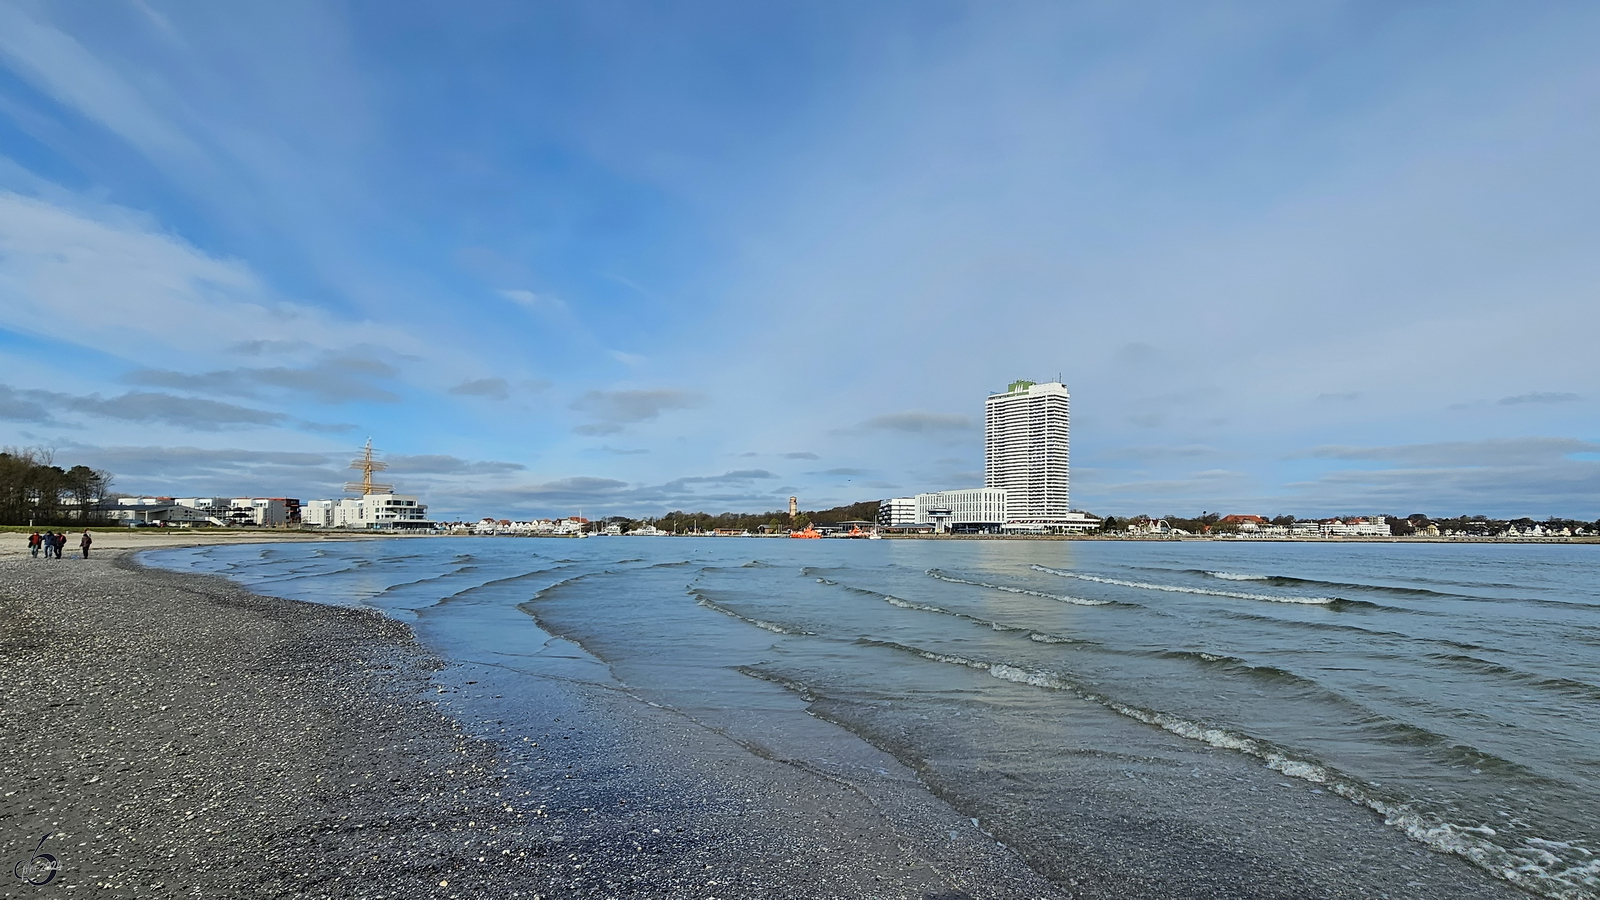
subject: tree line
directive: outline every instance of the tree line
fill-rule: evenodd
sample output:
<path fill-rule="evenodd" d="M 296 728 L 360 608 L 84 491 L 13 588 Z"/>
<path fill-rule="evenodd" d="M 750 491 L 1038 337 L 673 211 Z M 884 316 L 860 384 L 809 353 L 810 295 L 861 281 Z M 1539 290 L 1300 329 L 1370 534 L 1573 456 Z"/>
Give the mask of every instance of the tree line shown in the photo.
<path fill-rule="evenodd" d="M 109 496 L 112 477 L 110 473 L 81 465 L 65 468 L 55 465 L 53 452 L 47 449 L 8 447 L 0 451 L 0 524 L 21 525 L 53 525 L 94 524 L 103 521 L 98 508 Z"/>
<path fill-rule="evenodd" d="M 644 523 L 672 533 L 687 533 L 725 530 L 759 532 L 764 526 L 769 532 L 805 529 L 809 525 L 835 524 L 846 521 L 875 521 L 880 501 L 872 500 L 820 510 L 801 511 L 791 520 L 787 510 L 756 513 L 725 512 L 718 514 L 699 512 L 673 511 L 657 518 L 635 520 L 617 517 L 605 520 L 605 524 L 617 524 L 627 531 Z"/>

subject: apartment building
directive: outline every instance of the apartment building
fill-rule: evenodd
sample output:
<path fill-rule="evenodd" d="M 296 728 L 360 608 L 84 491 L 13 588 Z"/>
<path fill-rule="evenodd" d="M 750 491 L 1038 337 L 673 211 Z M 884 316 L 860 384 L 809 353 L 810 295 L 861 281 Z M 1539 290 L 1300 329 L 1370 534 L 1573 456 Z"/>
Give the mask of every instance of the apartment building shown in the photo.
<path fill-rule="evenodd" d="M 985 488 L 1005 491 L 1008 524 L 1028 530 L 1083 527 L 1083 515 L 1069 515 L 1069 477 L 1070 393 L 1060 382 L 1038 383 L 1021 380 L 1011 383 L 1005 392 L 988 396 L 985 406 Z"/>

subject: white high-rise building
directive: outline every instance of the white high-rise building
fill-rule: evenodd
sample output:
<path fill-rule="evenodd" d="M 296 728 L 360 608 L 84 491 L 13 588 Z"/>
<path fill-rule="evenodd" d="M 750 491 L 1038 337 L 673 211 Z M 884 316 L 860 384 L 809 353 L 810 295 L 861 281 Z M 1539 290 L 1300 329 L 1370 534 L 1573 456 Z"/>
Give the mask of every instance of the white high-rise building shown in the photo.
<path fill-rule="evenodd" d="M 1070 396 L 1064 384 L 1015 381 L 1003 392 L 987 397 L 985 412 L 985 487 L 1005 489 L 1007 525 L 1028 529 L 1082 528 L 1084 517 L 1069 515 L 1069 454 Z"/>

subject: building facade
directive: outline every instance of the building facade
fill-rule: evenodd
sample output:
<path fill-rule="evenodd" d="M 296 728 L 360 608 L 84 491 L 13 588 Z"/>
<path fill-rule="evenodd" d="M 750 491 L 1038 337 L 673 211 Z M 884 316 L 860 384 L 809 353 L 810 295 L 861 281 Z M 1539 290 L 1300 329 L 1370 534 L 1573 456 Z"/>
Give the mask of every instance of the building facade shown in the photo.
<path fill-rule="evenodd" d="M 374 493 L 355 498 L 310 501 L 301 515 L 307 524 L 331 528 L 381 529 L 431 528 L 434 523 L 427 518 L 427 507 L 415 497 L 390 493 Z"/>
<path fill-rule="evenodd" d="M 882 527 L 901 527 L 918 523 L 916 516 L 917 505 L 915 498 L 891 498 L 880 501 L 877 516 L 877 524 Z"/>
<path fill-rule="evenodd" d="M 1070 515 L 1069 484 L 1070 394 L 1063 384 L 1016 381 L 1003 393 L 990 395 L 985 404 L 985 488 L 1004 490 L 1008 524 L 1031 530 L 1075 529 L 1083 527 L 1082 516 Z"/>
<path fill-rule="evenodd" d="M 914 497 L 916 523 L 933 525 L 938 532 L 979 533 L 998 533 L 1008 520 L 1008 493 L 1004 489 L 982 488 L 943 491 L 919 494 Z"/>

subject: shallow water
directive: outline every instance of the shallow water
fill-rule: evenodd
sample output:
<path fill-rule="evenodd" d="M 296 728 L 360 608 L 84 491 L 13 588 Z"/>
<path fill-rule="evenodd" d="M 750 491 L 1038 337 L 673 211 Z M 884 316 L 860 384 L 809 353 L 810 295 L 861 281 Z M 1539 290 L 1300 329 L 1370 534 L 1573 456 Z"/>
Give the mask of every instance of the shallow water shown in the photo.
<path fill-rule="evenodd" d="M 1025 791 L 1009 812 L 969 761 L 1002 747 L 1009 778 L 1048 787 L 1071 729 L 1084 729 L 1086 711 L 1236 753 L 1374 810 L 1413 839 L 1549 897 L 1600 897 L 1600 548 L 1576 545 L 953 541 L 809 541 L 661 538 L 553 540 L 463 538 L 209 547 L 147 553 L 151 565 L 226 575 L 264 593 L 320 602 L 365 604 L 412 622 L 422 637 L 451 657 L 511 667 L 563 645 L 568 678 L 620 681 L 644 699 L 679 710 L 769 753 L 841 772 L 871 763 L 820 716 L 893 753 L 938 783 L 955 805 L 980 793 L 989 816 L 1024 816 Z"/>

